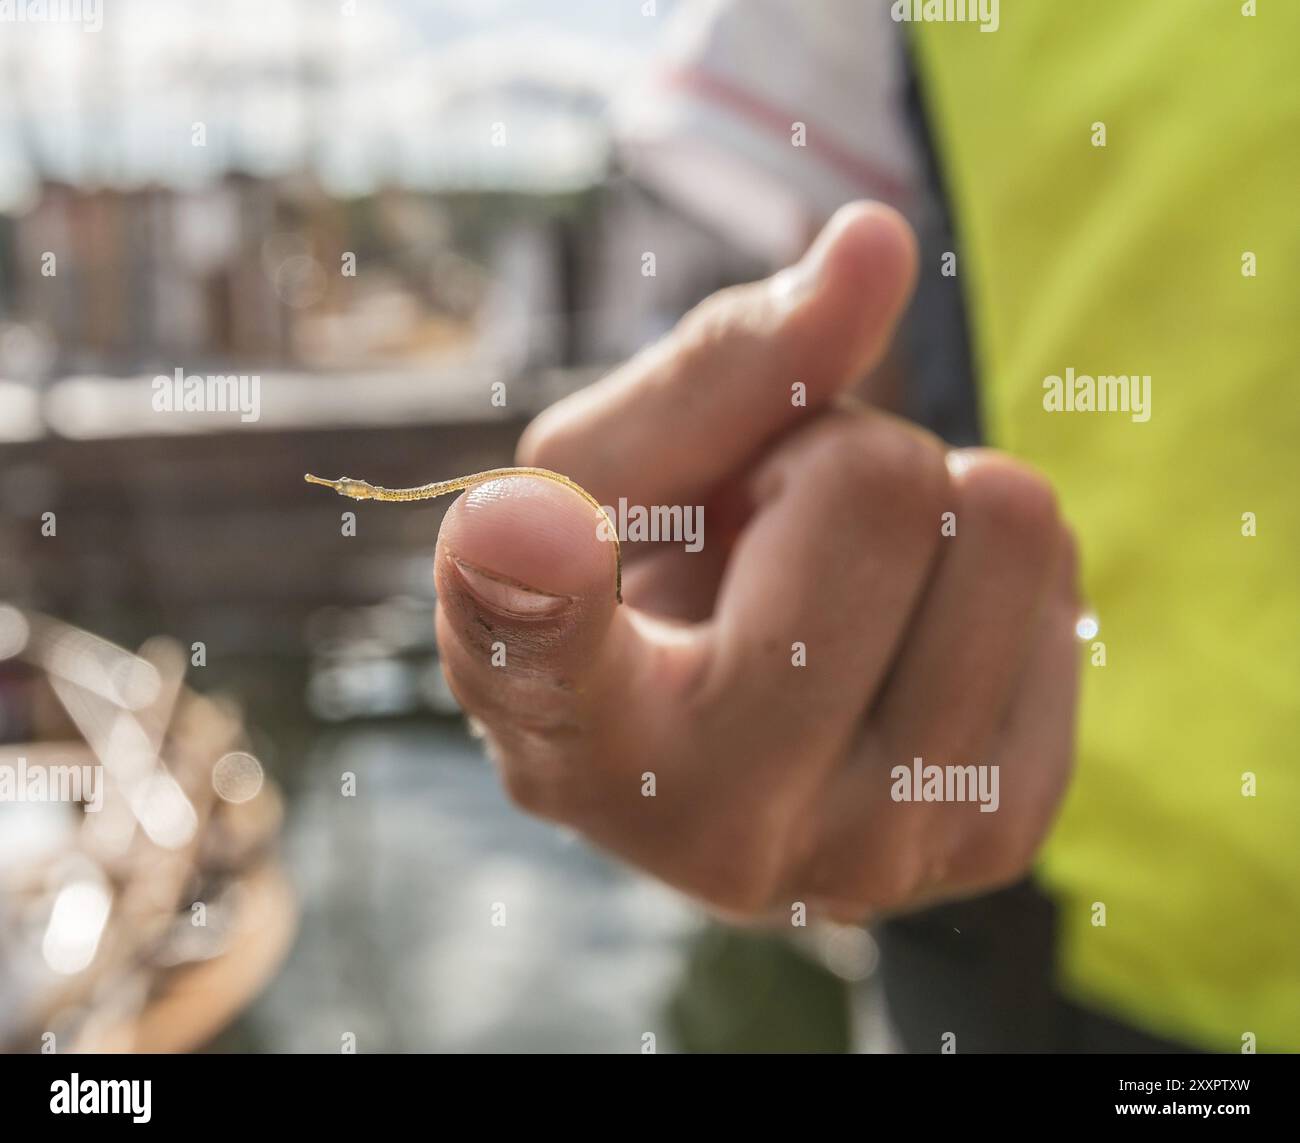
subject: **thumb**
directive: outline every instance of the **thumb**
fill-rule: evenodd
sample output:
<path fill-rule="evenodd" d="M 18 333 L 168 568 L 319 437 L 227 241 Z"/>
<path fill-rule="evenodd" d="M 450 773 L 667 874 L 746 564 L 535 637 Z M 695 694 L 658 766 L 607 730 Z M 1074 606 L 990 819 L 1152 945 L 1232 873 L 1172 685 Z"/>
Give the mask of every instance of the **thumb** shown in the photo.
<path fill-rule="evenodd" d="M 604 515 L 574 490 L 544 478 L 517 476 L 491 481 L 469 491 L 452 505 L 442 523 L 435 558 L 438 639 L 447 681 L 462 706 L 499 737 L 521 731 L 572 730 L 581 725 L 588 706 L 597 699 L 595 679 L 608 686 L 622 671 L 630 635 L 615 598 L 615 545 L 608 538 Z"/>
<path fill-rule="evenodd" d="M 747 462 L 764 444 L 855 384 L 876 364 L 887 349 L 917 274 L 916 242 L 909 226 L 895 211 L 876 203 L 854 203 L 839 210 L 798 264 L 762 282 L 720 291 L 700 304 L 666 337 L 608 376 L 545 410 L 526 430 L 518 448 L 519 464 L 546 466 L 568 474 L 610 504 L 620 495 L 640 504 L 679 503 L 702 495 Z"/>

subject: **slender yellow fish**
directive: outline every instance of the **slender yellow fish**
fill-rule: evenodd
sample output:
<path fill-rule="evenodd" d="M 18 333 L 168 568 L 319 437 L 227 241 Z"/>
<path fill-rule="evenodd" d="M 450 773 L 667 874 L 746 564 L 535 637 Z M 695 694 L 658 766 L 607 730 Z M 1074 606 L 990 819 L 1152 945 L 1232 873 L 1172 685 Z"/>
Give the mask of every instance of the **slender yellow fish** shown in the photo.
<path fill-rule="evenodd" d="M 615 546 L 616 560 L 616 601 L 622 603 L 621 584 L 622 577 L 621 548 L 616 529 L 602 505 L 580 485 L 566 476 L 547 469 L 531 467 L 505 467 L 480 472 L 443 481 L 407 488 L 391 489 L 373 485 L 365 481 L 346 477 L 332 480 L 305 473 L 306 482 L 331 488 L 341 495 L 358 500 L 376 500 L 394 502 L 404 502 L 430 499 L 469 489 L 493 480 L 512 477 L 534 477 L 546 479 L 561 484 L 579 494 L 605 518 Z"/>

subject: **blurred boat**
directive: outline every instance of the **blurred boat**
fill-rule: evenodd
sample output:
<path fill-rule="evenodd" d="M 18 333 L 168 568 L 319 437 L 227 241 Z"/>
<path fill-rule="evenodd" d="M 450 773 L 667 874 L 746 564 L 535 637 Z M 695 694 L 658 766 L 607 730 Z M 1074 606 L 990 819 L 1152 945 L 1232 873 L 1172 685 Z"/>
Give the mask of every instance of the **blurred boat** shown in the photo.
<path fill-rule="evenodd" d="M 240 712 L 232 704 L 198 694 L 184 684 L 187 655 L 173 640 L 152 639 L 134 654 L 84 630 L 0 603 L 0 1046 L 9 1051 L 181 1051 L 201 1047 L 224 1028 L 274 974 L 297 928 L 296 901 L 275 854 L 282 818 L 282 799 L 251 752 Z"/>

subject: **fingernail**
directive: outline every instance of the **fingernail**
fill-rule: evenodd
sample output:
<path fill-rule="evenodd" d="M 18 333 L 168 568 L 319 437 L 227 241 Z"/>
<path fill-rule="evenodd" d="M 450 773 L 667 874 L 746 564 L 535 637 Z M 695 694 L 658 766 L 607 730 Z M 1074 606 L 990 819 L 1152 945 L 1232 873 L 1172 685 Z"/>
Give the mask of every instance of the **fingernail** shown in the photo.
<path fill-rule="evenodd" d="M 557 614 L 573 602 L 570 596 L 551 594 L 523 585 L 469 564 L 451 555 L 452 560 L 470 593 L 488 609 L 506 615 L 523 618 L 537 618 Z"/>

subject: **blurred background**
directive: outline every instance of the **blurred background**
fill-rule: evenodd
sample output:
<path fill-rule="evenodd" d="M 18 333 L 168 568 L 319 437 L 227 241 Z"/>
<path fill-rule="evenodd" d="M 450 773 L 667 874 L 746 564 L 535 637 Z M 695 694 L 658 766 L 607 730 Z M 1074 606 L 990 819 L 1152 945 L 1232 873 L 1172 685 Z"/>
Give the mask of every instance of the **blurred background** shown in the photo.
<path fill-rule="evenodd" d="M 432 552 L 444 504 L 359 507 L 357 536 L 340 535 L 340 502 L 302 483 L 305 470 L 406 486 L 509 463 L 517 434 L 538 410 L 643 346 L 709 291 L 768 271 L 767 251 L 744 250 L 627 171 L 617 127 L 678 6 L 668 0 L 361 0 L 357 3 L 109 0 L 101 25 L 0 23 L 0 763 L 94 761 L 110 776 L 110 800 L 98 819 L 73 807 L 0 802 L 0 1045 L 35 1052 L 50 1032 L 81 1046 L 268 1051 L 408 1050 L 642 1051 L 651 1032 L 658 1048 L 885 1049 L 889 1041 L 872 994 L 875 945 L 859 930 L 798 931 L 791 940 L 722 931 L 687 901 L 511 809 L 443 683 L 432 633 Z M 261 417 L 154 411 L 152 379 L 183 373 L 260 375 Z"/>

